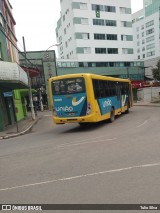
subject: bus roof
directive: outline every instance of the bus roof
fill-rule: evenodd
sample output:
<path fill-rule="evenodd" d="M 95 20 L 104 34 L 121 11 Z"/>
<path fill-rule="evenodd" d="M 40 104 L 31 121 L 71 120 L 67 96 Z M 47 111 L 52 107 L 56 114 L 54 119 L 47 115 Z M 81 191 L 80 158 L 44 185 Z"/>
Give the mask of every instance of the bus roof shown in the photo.
<path fill-rule="evenodd" d="M 105 80 L 115 81 L 124 82 L 132 82 L 128 79 L 116 78 L 115 77 L 100 75 L 89 73 L 77 73 L 75 74 L 69 74 L 58 76 L 52 77 L 48 80 L 50 81 L 63 79 L 67 78 L 82 77 L 87 77 L 87 76 L 94 79 Z"/>

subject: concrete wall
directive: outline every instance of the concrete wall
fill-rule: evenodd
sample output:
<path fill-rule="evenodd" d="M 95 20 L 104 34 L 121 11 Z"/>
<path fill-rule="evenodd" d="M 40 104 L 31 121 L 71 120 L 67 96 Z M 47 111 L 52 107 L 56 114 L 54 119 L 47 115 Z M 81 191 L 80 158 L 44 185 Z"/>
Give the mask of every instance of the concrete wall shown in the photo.
<path fill-rule="evenodd" d="M 137 97 L 139 101 L 144 100 L 142 101 L 151 102 L 160 102 L 160 87 L 150 87 L 146 88 L 138 89 L 137 93 Z"/>

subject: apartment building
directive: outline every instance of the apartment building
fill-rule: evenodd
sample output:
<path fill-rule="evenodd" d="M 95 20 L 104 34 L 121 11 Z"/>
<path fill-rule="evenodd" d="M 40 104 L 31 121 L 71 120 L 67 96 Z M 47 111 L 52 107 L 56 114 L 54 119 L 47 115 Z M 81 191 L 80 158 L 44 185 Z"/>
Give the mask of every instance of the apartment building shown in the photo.
<path fill-rule="evenodd" d="M 146 67 L 146 75 L 148 76 L 152 76 L 152 74 L 151 69 L 156 65 L 158 60 L 160 57 L 160 1 L 158 0 L 143 0 L 143 9 L 133 14 L 132 19 L 133 26 L 134 44 L 134 59 L 137 60 L 144 60 L 144 67 Z"/>
<path fill-rule="evenodd" d="M 108 62 L 112 65 L 119 66 L 124 66 L 125 63 L 127 63 L 127 67 L 133 60 L 133 38 L 132 27 L 131 4 L 131 0 L 111 0 L 89 0 L 91 1 L 85 0 L 61 0 L 61 16 L 57 23 L 57 27 L 56 31 L 57 37 L 57 42 L 61 43 L 58 49 L 59 59 L 77 59 L 78 61 L 95 62 Z"/>
<path fill-rule="evenodd" d="M 18 53 L 15 47 L 16 45 L 17 47 L 17 41 L 15 33 L 15 27 L 16 23 L 12 13 L 12 6 L 8 0 L 0 0 L 0 60 L 5 61 L 10 61 L 19 63 L 18 62 Z M 10 39 L 12 42 L 12 43 L 9 41 Z"/>
<path fill-rule="evenodd" d="M 11 125 L 20 120 L 24 118 L 25 114 L 25 108 L 24 97 L 22 97 L 22 91 L 18 90 L 21 89 L 28 88 L 28 78 L 26 73 L 18 64 L 19 59 L 18 58 L 18 52 L 16 46 L 17 40 L 15 34 L 15 25 L 16 23 L 13 16 L 12 11 L 12 6 L 8 0 L 0 0 L 0 131 L 2 131 L 7 127 L 5 126 Z"/>

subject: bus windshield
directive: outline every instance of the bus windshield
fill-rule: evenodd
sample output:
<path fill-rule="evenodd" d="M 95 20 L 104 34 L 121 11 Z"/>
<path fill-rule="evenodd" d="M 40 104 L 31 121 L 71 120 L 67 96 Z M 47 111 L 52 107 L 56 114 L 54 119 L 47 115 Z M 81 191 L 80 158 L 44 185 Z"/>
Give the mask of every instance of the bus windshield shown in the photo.
<path fill-rule="evenodd" d="M 57 80 L 52 82 L 52 87 L 53 95 L 64 95 L 71 94 L 84 93 L 85 91 L 85 83 L 84 78 L 67 78 L 65 79 Z"/>

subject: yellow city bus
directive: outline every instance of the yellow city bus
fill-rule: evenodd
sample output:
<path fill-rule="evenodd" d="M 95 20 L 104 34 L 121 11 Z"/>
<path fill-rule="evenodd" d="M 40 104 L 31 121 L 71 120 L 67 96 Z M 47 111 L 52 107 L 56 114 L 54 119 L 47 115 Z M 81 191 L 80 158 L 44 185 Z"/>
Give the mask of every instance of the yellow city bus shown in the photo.
<path fill-rule="evenodd" d="M 97 122 L 109 119 L 112 123 L 114 120 L 116 115 L 120 115 L 122 113 L 128 113 L 129 109 L 133 104 L 132 94 L 131 81 L 127 79 L 123 79 L 104 76 L 86 73 L 87 74 L 70 74 L 61 76 L 53 77 L 49 79 L 49 87 L 50 103 L 52 103 L 53 115 L 53 119 L 56 124 L 74 123 L 78 123 L 81 125 L 89 123 Z"/>

